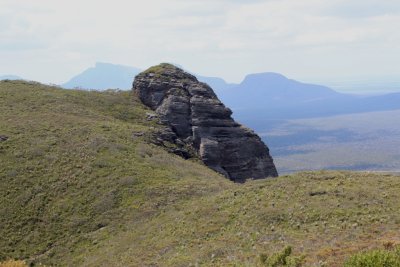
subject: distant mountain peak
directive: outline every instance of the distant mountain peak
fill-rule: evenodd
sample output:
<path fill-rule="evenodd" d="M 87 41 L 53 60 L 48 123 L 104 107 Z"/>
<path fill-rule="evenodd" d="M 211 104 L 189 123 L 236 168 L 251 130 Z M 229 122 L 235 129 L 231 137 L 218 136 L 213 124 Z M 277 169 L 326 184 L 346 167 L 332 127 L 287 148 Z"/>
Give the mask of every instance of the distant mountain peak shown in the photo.
<path fill-rule="evenodd" d="M 95 66 L 87 69 L 81 73 L 75 76 L 70 80 L 62 85 L 63 87 L 68 88 L 96 89 L 98 90 L 113 89 L 130 89 L 132 86 L 132 81 L 134 77 L 140 72 L 139 68 L 102 62 L 96 62 Z"/>
<path fill-rule="evenodd" d="M 273 72 L 263 72 L 259 73 L 255 73 L 246 75 L 245 80 L 247 79 L 251 79 L 256 77 L 261 78 L 266 78 L 273 79 L 271 78 L 279 79 L 283 79 L 287 80 L 289 79 L 285 76 L 279 73 Z"/>
<path fill-rule="evenodd" d="M 136 70 L 140 71 L 140 69 L 135 67 L 125 65 L 109 63 L 105 62 L 97 62 L 96 61 L 94 69 L 95 68 L 121 68 L 138 69 Z"/>
<path fill-rule="evenodd" d="M 241 84 L 255 85 L 259 84 L 264 86 L 265 85 L 270 85 L 276 83 L 289 83 L 293 81 L 294 80 L 289 79 L 285 76 L 281 74 L 273 72 L 262 72 L 264 73 L 260 73 L 250 74 L 246 75 L 244 79 Z"/>

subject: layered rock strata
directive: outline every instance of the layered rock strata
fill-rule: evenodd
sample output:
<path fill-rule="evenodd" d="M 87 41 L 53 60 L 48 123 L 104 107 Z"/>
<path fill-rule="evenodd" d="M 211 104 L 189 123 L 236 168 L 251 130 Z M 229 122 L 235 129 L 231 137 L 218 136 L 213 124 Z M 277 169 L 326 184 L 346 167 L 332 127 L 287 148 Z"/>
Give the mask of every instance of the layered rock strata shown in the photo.
<path fill-rule="evenodd" d="M 162 64 L 151 68 L 136 76 L 133 85 L 133 91 L 143 103 L 155 111 L 162 123 L 169 128 L 163 131 L 161 139 L 165 139 L 176 144 L 180 147 L 189 147 L 193 149 L 207 166 L 237 182 L 242 182 L 250 178 L 257 179 L 269 177 L 276 177 L 278 174 L 267 147 L 253 131 L 234 121 L 231 117 L 232 111 L 221 103 L 213 91 L 207 84 L 199 82 L 196 77 L 170 64 Z M 187 158 L 189 153 L 184 153 Z"/>

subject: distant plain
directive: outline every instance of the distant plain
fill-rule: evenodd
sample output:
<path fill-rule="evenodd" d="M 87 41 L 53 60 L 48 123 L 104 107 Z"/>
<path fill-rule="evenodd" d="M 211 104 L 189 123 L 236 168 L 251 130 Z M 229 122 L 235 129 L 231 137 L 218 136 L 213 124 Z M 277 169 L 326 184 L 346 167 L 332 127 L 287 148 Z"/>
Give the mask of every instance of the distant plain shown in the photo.
<path fill-rule="evenodd" d="M 264 125 L 272 125 L 268 128 L 258 130 L 264 141 L 268 144 L 278 169 L 281 174 L 304 170 L 336 169 L 349 170 L 359 170 L 393 172 L 400 172 L 400 110 L 374 112 L 351 114 L 320 118 L 288 120 Z"/>

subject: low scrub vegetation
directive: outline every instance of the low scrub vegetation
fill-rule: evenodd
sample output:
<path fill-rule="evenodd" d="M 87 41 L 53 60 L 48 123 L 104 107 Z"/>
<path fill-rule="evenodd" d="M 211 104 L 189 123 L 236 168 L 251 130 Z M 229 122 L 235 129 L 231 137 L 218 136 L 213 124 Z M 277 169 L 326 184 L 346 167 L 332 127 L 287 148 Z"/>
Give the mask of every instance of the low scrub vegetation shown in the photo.
<path fill-rule="evenodd" d="M 19 81 L 0 82 L 0 135 L 5 136 L 0 143 L 0 259 L 25 259 L 27 264 L 87 266 L 265 266 L 319 266 L 341 266 L 349 256 L 365 249 L 381 247 L 382 243 L 395 242 L 400 239 L 400 202 L 398 196 L 400 181 L 398 176 L 380 174 L 333 171 L 305 172 L 273 179 L 249 181 L 243 184 L 235 184 L 212 171 L 196 160 L 184 160 L 146 142 L 146 135 L 158 127 L 156 123 L 146 120 L 146 109 L 131 93 L 111 91 L 104 92 L 68 90 Z M 345 264 L 353 264 L 359 256 L 354 256 Z"/>
<path fill-rule="evenodd" d="M 5 260 L 7 261 L 0 262 L 0 267 L 28 267 L 25 262 L 26 261 L 14 260 Z"/>
<path fill-rule="evenodd" d="M 347 260 L 344 266 L 347 267 L 400 267 L 400 247 L 381 249 L 358 253 Z"/>
<path fill-rule="evenodd" d="M 302 265 L 303 257 L 295 257 L 291 256 L 292 252 L 292 247 L 290 246 L 286 246 L 282 251 L 269 256 L 266 254 L 261 254 L 260 257 L 261 264 L 264 266 L 271 267 L 287 266 L 288 267 L 299 267 Z"/>

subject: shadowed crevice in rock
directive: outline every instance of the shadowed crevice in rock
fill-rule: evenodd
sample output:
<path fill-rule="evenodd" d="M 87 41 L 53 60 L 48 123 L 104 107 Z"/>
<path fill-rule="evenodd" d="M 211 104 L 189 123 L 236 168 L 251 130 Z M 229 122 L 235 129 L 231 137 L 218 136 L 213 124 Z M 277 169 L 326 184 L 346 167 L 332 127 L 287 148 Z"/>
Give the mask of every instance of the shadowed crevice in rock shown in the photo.
<path fill-rule="evenodd" d="M 192 147 L 207 166 L 237 182 L 242 182 L 250 178 L 257 179 L 269 177 L 274 177 L 278 175 L 268 149 L 258 136 L 251 130 L 234 121 L 231 117 L 232 111 L 221 103 L 213 91 L 207 84 L 199 82 L 196 77 L 170 64 L 160 64 L 145 71 L 136 76 L 133 85 L 133 89 L 143 103 L 155 111 L 158 115 L 162 123 L 171 128 L 173 136 L 168 138 L 180 144 Z"/>

